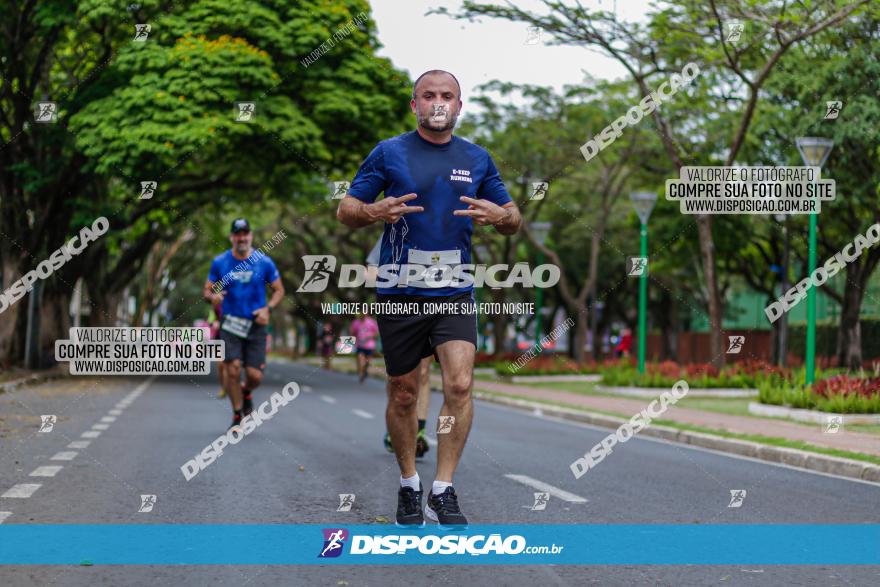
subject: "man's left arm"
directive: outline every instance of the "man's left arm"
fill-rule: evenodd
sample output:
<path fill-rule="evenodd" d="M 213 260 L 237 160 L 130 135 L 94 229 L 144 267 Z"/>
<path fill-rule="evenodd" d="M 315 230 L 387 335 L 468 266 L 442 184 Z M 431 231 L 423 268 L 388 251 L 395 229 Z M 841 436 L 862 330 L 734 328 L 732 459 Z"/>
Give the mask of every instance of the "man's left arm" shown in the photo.
<path fill-rule="evenodd" d="M 500 234 L 509 235 L 515 234 L 521 226 L 522 218 L 517 206 L 512 201 L 500 206 L 488 200 L 471 198 L 467 196 L 461 196 L 460 200 L 468 205 L 468 209 L 453 211 L 454 216 L 470 216 L 474 222 L 482 226 L 493 225 Z"/>
<path fill-rule="evenodd" d="M 270 299 L 268 303 L 268 308 L 273 309 L 280 303 L 284 296 L 285 292 L 282 282 L 280 277 L 275 280 L 269 284 L 269 285 L 272 290 L 272 294 Z"/>
<path fill-rule="evenodd" d="M 505 211 L 505 215 L 500 222 L 494 224 L 498 233 L 505 235 L 511 235 L 517 233 L 521 227 L 522 223 L 522 217 L 517 205 L 512 201 L 500 207 Z"/>

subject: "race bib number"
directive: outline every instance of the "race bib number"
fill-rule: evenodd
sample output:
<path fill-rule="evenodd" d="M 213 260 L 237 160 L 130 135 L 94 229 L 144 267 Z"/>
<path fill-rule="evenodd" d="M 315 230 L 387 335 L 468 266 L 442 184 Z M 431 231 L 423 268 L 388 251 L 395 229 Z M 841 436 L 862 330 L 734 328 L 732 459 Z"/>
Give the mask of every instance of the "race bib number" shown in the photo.
<path fill-rule="evenodd" d="M 241 338 L 246 338 L 248 335 L 253 321 L 248 319 L 232 316 L 225 316 L 221 329 L 234 335 Z"/>
<path fill-rule="evenodd" d="M 408 254 L 408 263 L 427 266 L 434 265 L 443 265 L 454 266 L 461 263 L 461 251 L 457 249 L 453 250 L 437 251 L 430 251 L 415 249 L 409 249 Z"/>

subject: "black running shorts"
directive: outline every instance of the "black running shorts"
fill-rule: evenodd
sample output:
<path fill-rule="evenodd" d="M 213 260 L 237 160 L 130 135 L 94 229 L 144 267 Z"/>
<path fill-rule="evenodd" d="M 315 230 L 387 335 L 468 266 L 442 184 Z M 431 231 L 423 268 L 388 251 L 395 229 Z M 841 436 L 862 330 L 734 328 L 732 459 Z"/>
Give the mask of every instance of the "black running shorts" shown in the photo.
<path fill-rule="evenodd" d="M 472 343 L 477 348 L 477 319 L 472 291 L 449 296 L 377 295 L 379 310 L 376 315 L 382 343 L 386 372 L 390 376 L 398 376 L 406 374 L 418 367 L 422 358 L 436 355 L 434 350 L 438 345 L 451 340 L 460 340 Z"/>
<path fill-rule="evenodd" d="M 241 360 L 244 366 L 255 368 L 261 370 L 265 369 L 267 337 L 267 325 L 260 325 L 253 322 L 246 338 L 242 338 L 224 330 L 220 330 L 220 339 L 225 342 L 225 362 L 230 362 L 234 360 Z"/>

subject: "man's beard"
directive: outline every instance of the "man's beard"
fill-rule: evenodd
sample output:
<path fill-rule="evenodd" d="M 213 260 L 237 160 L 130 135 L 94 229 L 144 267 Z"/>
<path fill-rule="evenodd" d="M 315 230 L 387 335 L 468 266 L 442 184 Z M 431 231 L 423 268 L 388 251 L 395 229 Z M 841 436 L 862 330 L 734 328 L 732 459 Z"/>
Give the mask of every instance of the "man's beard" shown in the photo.
<path fill-rule="evenodd" d="M 453 114 L 451 111 L 447 111 L 447 116 L 441 119 L 434 120 L 432 111 L 426 114 L 420 111 L 418 115 L 418 123 L 420 127 L 433 132 L 442 132 L 453 129 L 457 123 L 458 113 Z"/>

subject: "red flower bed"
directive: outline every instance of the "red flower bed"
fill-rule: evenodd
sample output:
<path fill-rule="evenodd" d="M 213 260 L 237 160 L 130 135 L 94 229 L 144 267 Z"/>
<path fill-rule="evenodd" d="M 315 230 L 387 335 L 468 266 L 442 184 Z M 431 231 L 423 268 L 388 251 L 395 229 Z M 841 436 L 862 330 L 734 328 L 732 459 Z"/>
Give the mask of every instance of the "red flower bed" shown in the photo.
<path fill-rule="evenodd" d="M 787 374 L 787 370 L 772 364 L 765 360 L 759 359 L 746 359 L 746 360 L 735 362 L 724 369 L 734 373 L 753 376 L 751 375 L 764 374 L 769 375 L 774 374 L 784 376 Z"/>
<path fill-rule="evenodd" d="M 686 374 L 691 377 L 703 377 L 701 376 L 716 377 L 719 375 L 719 370 L 711 364 L 705 363 L 703 364 L 692 364 L 685 367 Z"/>
<path fill-rule="evenodd" d="M 826 398 L 835 395 L 848 395 L 868 397 L 880 393 L 880 377 L 859 378 L 847 375 L 839 375 L 818 381 L 814 387 L 814 392 L 819 395 Z"/>

